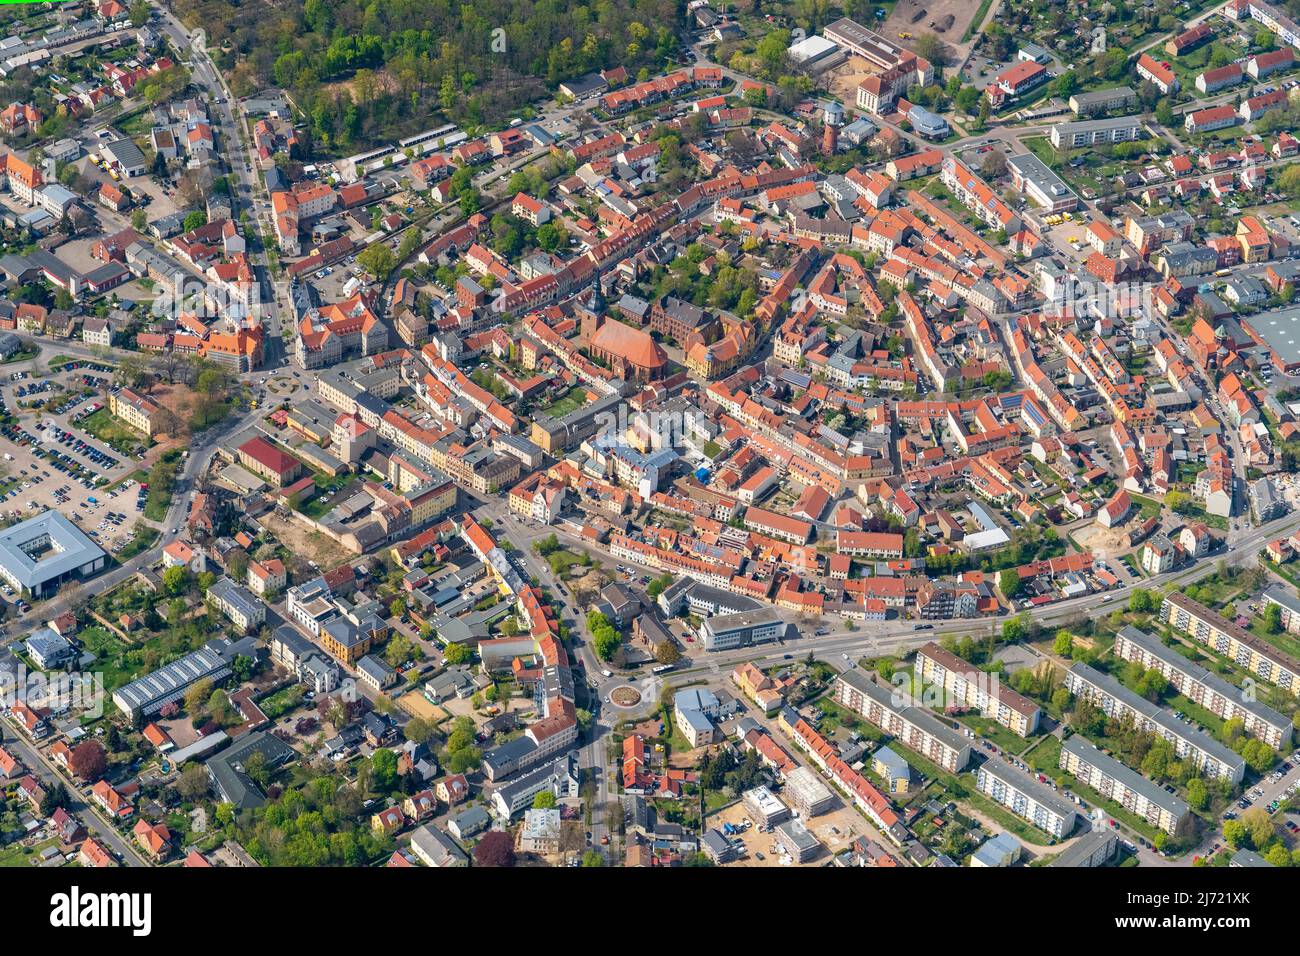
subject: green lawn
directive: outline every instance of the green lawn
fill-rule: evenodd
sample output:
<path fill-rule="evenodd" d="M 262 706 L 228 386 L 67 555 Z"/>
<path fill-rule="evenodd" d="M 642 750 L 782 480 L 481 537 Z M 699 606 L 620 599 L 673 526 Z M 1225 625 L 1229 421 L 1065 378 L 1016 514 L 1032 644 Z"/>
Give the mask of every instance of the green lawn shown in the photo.
<path fill-rule="evenodd" d="M 140 670 L 128 660 L 129 645 L 104 628 L 95 626 L 80 632 L 78 636 L 85 649 L 95 655 L 93 670 L 102 673 L 105 692 L 110 693 L 140 676 Z"/>
<path fill-rule="evenodd" d="M 3 360 L 2 364 L 14 364 L 30 360 L 38 355 L 39 351 L 35 349 L 23 349 Z"/>
<path fill-rule="evenodd" d="M 1274 647 L 1293 657 L 1300 658 L 1300 639 L 1284 630 L 1277 633 L 1270 633 L 1265 625 L 1262 617 L 1255 617 L 1251 622 L 1249 630 L 1264 641 Z"/>
<path fill-rule="evenodd" d="M 960 723 L 972 729 L 976 734 L 989 740 L 1003 750 L 1015 754 L 1022 752 L 1033 742 L 1016 734 L 994 720 L 977 715 L 967 715 L 956 718 Z M 978 747 L 978 743 L 973 741 L 973 746 Z"/>
<path fill-rule="evenodd" d="M 546 559 L 555 577 L 562 577 L 572 566 L 583 563 L 581 556 L 566 549 L 561 549 L 548 554 Z"/>
<path fill-rule="evenodd" d="M 1145 520 L 1152 517 L 1157 517 L 1160 513 L 1162 505 L 1159 501 L 1135 494 L 1130 493 L 1131 500 L 1139 507 L 1141 519 Z"/>
<path fill-rule="evenodd" d="M 48 847 L 57 846 L 57 839 L 51 839 L 27 848 L 18 843 L 0 850 L 0 867 L 12 867 L 35 866 L 40 865 L 39 858 L 39 853 Z"/>
<path fill-rule="evenodd" d="M 581 408 L 587 403 L 584 389 L 575 387 L 555 402 L 543 410 L 546 415 L 559 419 Z"/>
<path fill-rule="evenodd" d="M 136 529 L 134 534 L 130 541 L 117 555 L 119 561 L 125 561 L 149 549 L 159 537 L 159 530 L 140 524 Z"/>
<path fill-rule="evenodd" d="M 107 406 L 78 421 L 76 426 L 109 446 L 120 454 L 127 455 L 133 454 L 139 447 L 148 444 L 148 438 L 111 414 Z"/>

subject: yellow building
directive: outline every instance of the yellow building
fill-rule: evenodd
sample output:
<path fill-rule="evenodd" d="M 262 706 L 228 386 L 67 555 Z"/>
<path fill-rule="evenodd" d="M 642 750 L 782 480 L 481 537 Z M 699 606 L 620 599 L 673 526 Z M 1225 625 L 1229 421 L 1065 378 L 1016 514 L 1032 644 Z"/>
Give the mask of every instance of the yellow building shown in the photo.
<path fill-rule="evenodd" d="M 123 388 L 110 396 L 109 403 L 110 413 L 146 436 L 152 437 L 157 423 L 160 406 L 129 388 Z"/>

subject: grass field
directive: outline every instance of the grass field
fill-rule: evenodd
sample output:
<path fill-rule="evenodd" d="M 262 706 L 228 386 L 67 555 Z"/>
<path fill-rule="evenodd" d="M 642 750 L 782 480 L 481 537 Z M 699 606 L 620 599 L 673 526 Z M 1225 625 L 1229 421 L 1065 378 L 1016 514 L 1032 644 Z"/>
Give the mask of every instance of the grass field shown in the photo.
<path fill-rule="evenodd" d="M 131 540 L 118 554 L 118 560 L 125 561 L 150 548 L 159 536 L 159 532 L 155 529 L 142 524 L 137 526 L 135 533 Z"/>
<path fill-rule="evenodd" d="M 138 447 L 147 443 L 145 436 L 111 414 L 107 408 L 103 408 L 78 421 L 75 426 L 108 445 L 119 454 L 127 455 L 133 454 Z"/>
<path fill-rule="evenodd" d="M 586 404 L 586 397 L 583 389 L 575 387 L 551 405 L 544 409 L 544 413 L 554 418 L 561 418 L 582 407 Z"/>

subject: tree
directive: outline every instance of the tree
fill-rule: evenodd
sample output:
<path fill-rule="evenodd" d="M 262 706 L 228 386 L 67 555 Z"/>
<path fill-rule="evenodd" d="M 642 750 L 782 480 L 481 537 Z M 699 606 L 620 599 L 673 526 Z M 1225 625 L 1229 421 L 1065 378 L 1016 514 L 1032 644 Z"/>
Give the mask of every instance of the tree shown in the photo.
<path fill-rule="evenodd" d="M 1129 610 L 1134 613 L 1147 613 L 1154 610 L 1155 600 L 1152 594 L 1149 590 L 1139 588 L 1130 593 Z"/>
<path fill-rule="evenodd" d="M 1187 801 L 1194 810 L 1205 810 L 1209 804 L 1209 793 L 1203 778 L 1195 777 L 1188 782 L 1186 790 L 1187 794 Z"/>
<path fill-rule="evenodd" d="M 149 20 L 151 13 L 151 7 L 146 0 L 138 0 L 130 6 L 130 19 L 132 26 L 138 28 L 144 26 Z"/>
<path fill-rule="evenodd" d="M 1054 84 L 1054 91 L 1056 96 L 1063 98 L 1069 98 L 1078 88 L 1078 78 L 1075 71 L 1072 70 L 1061 73 L 1057 78 Z"/>
<path fill-rule="evenodd" d="M 392 750 L 381 748 L 375 751 L 371 759 L 371 781 L 376 790 L 382 792 L 391 792 L 397 782 L 397 756 Z"/>
<path fill-rule="evenodd" d="M 1300 194 L 1300 164 L 1290 164 L 1282 170 L 1277 179 L 1277 185 L 1279 190 L 1293 197 Z"/>
<path fill-rule="evenodd" d="M 954 97 L 954 106 L 964 114 L 971 115 L 977 110 L 981 101 L 981 92 L 973 86 L 963 86 Z"/>
<path fill-rule="evenodd" d="M 82 780 L 91 781 L 97 781 L 103 777 L 107 764 L 105 749 L 95 740 L 85 740 L 72 749 L 69 759 L 69 766 L 73 773 Z"/>
<path fill-rule="evenodd" d="M 513 839 L 507 832 L 494 830 L 489 832 L 483 837 L 475 848 L 475 865 L 486 867 L 512 867 L 515 863 L 515 855 Z"/>
<path fill-rule="evenodd" d="M 606 862 L 603 854 L 593 848 L 588 850 L 583 854 L 582 861 L 583 868 L 593 868 L 604 867 Z"/>
<path fill-rule="evenodd" d="M 1007 600 L 1012 600 L 1019 594 L 1023 586 L 1023 582 L 1019 574 L 1014 568 L 1001 570 L 998 577 L 998 586 Z"/>
<path fill-rule="evenodd" d="M 912 43 L 913 48 L 919 56 L 929 61 L 940 70 L 951 62 L 952 56 L 950 48 L 935 33 L 925 33 L 914 39 Z"/>
<path fill-rule="evenodd" d="M 555 808 L 557 801 L 554 793 L 549 790 L 541 790 L 535 796 L 532 805 L 533 809 L 542 810 Z"/>
<path fill-rule="evenodd" d="M 651 580 L 647 586 L 646 593 L 651 600 L 656 600 L 663 591 L 672 584 L 674 579 L 671 574 L 665 573 Z"/>
<path fill-rule="evenodd" d="M 187 568 L 181 564 L 164 569 L 162 576 L 162 582 L 165 593 L 170 596 L 179 595 L 184 591 L 187 583 L 188 573 Z"/>
<path fill-rule="evenodd" d="M 1263 622 L 1266 629 L 1269 634 L 1277 634 L 1281 632 L 1282 628 L 1282 618 L 1280 605 L 1270 603 L 1265 609 L 1262 615 Z"/>
<path fill-rule="evenodd" d="M 454 643 L 447 645 L 443 652 L 444 659 L 448 664 L 455 665 L 459 665 L 467 663 L 471 660 L 473 653 L 468 646 L 461 644 Z"/>
<path fill-rule="evenodd" d="M 1073 653 L 1073 636 L 1068 630 L 1061 630 L 1057 632 L 1054 643 L 1054 653 L 1061 657 L 1070 658 Z"/>
<path fill-rule="evenodd" d="M 187 801 L 196 801 L 204 796 L 208 791 L 209 783 L 203 763 L 194 762 L 187 765 L 180 775 L 176 785 L 178 793 Z"/>
<path fill-rule="evenodd" d="M 196 682 L 185 692 L 184 699 L 185 709 L 192 719 L 202 714 L 204 706 L 212 695 L 213 683 L 209 678 L 203 678 Z"/>
<path fill-rule="evenodd" d="M 232 549 L 227 556 L 227 569 L 230 577 L 237 582 L 243 582 L 246 578 L 249 559 L 247 553 L 240 549 Z"/>
<path fill-rule="evenodd" d="M 369 247 L 357 256 L 357 262 L 378 280 L 382 282 L 386 280 L 396 266 L 397 260 L 392 250 L 384 243 L 380 242 Z"/>
<path fill-rule="evenodd" d="M 66 787 L 60 781 L 46 788 L 45 795 L 40 802 L 39 810 L 42 816 L 49 818 L 58 808 L 68 806 L 69 796 Z"/>
<path fill-rule="evenodd" d="M 1002 629 L 1002 639 L 1008 643 L 1015 643 L 1021 640 L 1026 636 L 1028 629 L 1028 619 L 1022 614 L 1004 621 Z"/>
<path fill-rule="evenodd" d="M 670 665 L 677 663 L 681 658 L 681 650 L 675 642 L 670 640 L 664 642 L 657 647 L 655 651 L 655 659 L 659 664 Z"/>

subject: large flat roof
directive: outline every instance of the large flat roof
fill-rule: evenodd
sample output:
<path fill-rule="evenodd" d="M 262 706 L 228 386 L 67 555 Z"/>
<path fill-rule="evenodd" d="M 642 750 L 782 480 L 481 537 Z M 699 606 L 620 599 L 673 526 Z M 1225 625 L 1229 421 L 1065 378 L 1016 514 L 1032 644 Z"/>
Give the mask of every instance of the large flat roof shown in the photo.
<path fill-rule="evenodd" d="M 1255 314 L 1243 319 L 1256 334 L 1278 357 L 1282 363 L 1289 366 L 1300 361 L 1300 306 L 1292 306 L 1287 308 Z"/>
<path fill-rule="evenodd" d="M 49 510 L 42 514 L 13 526 L 0 533 L 0 562 L 25 588 L 38 591 L 41 585 L 105 556 L 106 553 L 60 512 Z M 48 544 L 39 552 L 31 545 L 43 537 L 48 537 Z"/>

